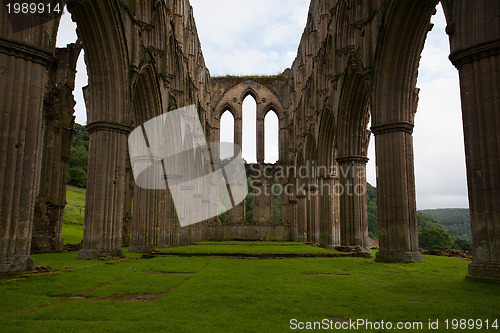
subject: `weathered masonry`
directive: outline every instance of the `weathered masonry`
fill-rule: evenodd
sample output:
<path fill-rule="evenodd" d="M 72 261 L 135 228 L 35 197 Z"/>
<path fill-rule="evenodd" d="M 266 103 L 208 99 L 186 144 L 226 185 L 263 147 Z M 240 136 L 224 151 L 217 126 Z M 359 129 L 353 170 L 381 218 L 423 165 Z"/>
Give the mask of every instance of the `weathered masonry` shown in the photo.
<path fill-rule="evenodd" d="M 294 63 L 280 75 L 273 77 L 211 78 L 203 57 L 189 0 L 67 0 L 67 7 L 78 26 L 78 42 L 63 49 L 55 49 L 58 21 L 37 22 L 26 19 L 26 29 L 13 29 L 4 5 L 0 9 L 0 272 L 32 269 L 31 251 L 60 251 L 68 155 L 73 132 L 73 98 L 75 62 L 83 47 L 89 78 L 85 93 L 90 140 L 84 238 L 80 258 L 120 255 L 122 244 L 143 252 L 157 246 L 181 245 L 204 239 L 287 239 L 317 243 L 324 247 L 345 246 L 367 253 L 369 245 L 365 193 L 337 193 L 323 189 L 364 185 L 367 150 L 371 132 L 375 135 L 380 252 L 377 261 L 422 261 L 418 246 L 412 134 L 418 99 L 416 84 L 420 56 L 438 0 L 311 0 L 308 20 Z M 134 185 L 127 153 L 127 137 L 131 130 L 149 119 L 180 107 L 195 104 L 208 141 L 220 141 L 220 116 L 228 110 L 234 118 L 234 142 L 241 144 L 242 99 L 251 95 L 257 103 L 257 162 L 248 166 L 248 175 L 258 187 L 269 187 L 276 177 L 282 186 L 293 190 L 280 195 L 280 223 L 271 223 L 271 196 L 265 193 L 253 197 L 253 224 L 244 223 L 245 207 L 244 203 L 227 213 L 228 224 L 222 226 L 211 220 L 181 229 L 169 191 L 147 191 Z M 450 59 L 459 72 L 474 253 L 474 259 L 468 268 L 470 277 L 500 281 L 500 122 L 497 115 L 500 105 L 500 2 L 496 0 L 442 0 L 451 48 Z M 279 119 L 279 160 L 271 165 L 264 163 L 263 120 L 270 111 Z M 304 177 L 277 172 L 289 168 L 316 166 L 318 171 Z M 200 168 L 210 162 L 199 160 Z M 201 198 L 203 203 L 215 198 Z"/>

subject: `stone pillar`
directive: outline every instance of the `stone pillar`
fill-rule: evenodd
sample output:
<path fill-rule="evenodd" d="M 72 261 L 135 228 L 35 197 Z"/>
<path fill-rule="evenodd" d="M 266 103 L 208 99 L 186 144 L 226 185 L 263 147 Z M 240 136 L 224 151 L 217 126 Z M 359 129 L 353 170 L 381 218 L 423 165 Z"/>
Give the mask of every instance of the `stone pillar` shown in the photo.
<path fill-rule="evenodd" d="M 320 234 L 319 217 L 319 213 L 318 186 L 315 184 L 309 184 L 307 191 L 307 241 L 313 243 L 319 243 Z"/>
<path fill-rule="evenodd" d="M 459 71 L 464 133 L 469 200 L 471 220 L 473 251 L 473 261 L 469 266 L 469 277 L 500 282 L 500 153 L 498 148 L 500 144 L 500 122 L 498 122 L 500 102 L 500 40 L 498 38 L 451 54 L 450 58 Z"/>
<path fill-rule="evenodd" d="M 83 241 L 83 246 L 78 255 L 78 259 L 83 259 L 107 256 L 122 256 L 121 243 L 122 228 L 125 196 L 125 173 L 127 162 L 127 138 L 131 128 L 121 124 L 101 121 L 86 125 L 90 135 L 89 140 L 89 156 L 85 214 L 85 221 Z"/>
<path fill-rule="evenodd" d="M 241 151 L 242 151 L 243 147 L 242 146 L 242 117 L 241 104 L 240 107 L 240 111 L 234 118 L 234 144 L 238 146 Z M 233 156 L 235 156 L 238 152 L 235 146 L 235 150 Z"/>
<path fill-rule="evenodd" d="M 357 251 L 370 254 L 368 231 L 367 199 L 366 194 L 366 164 L 368 160 L 365 156 L 346 156 L 337 159 L 340 171 L 340 221 L 341 245 L 351 247 Z"/>
<path fill-rule="evenodd" d="M 415 180 L 414 173 L 413 142 L 412 133 L 414 125 L 404 122 L 400 122 L 371 127 L 375 136 L 377 171 L 378 175 L 377 180 L 378 216 L 380 249 L 375 258 L 380 261 L 401 262 L 422 261 L 424 256 L 419 252 L 418 239 L 418 232 L 416 212 Z"/>
<path fill-rule="evenodd" d="M 319 240 L 320 246 L 327 248 L 333 248 L 340 245 L 340 222 L 338 217 L 339 213 L 338 197 L 336 197 L 335 192 L 338 187 L 338 176 L 329 175 L 319 178 L 319 198 L 320 230 L 320 236 Z"/>
<path fill-rule="evenodd" d="M 123 215 L 122 238 L 122 247 L 130 247 L 131 231 L 131 226 L 133 215 L 133 200 L 134 186 L 135 182 L 133 176 L 132 170 L 130 165 L 127 161 L 128 167 L 126 168 L 125 185 L 125 190 L 124 211 Z"/>
<path fill-rule="evenodd" d="M 6 15 L 4 5 L 0 6 L 2 27 L 0 27 L 0 62 L 1 66 L 0 73 L 0 157 L 0 272 L 28 270 L 34 269 L 35 263 L 30 256 L 33 217 L 34 207 L 39 181 L 41 142 L 42 97 L 47 80 L 47 70 L 53 59 L 52 54 L 21 40 L 15 41 L 14 34 L 10 30 Z M 46 34 L 50 29 L 46 31 L 33 29 L 29 37 L 51 39 Z M 11 33 L 12 38 L 3 39 Z"/>
<path fill-rule="evenodd" d="M 43 127 L 44 131 L 43 142 L 43 155 L 42 160 L 39 192 L 36 200 L 31 249 L 32 253 L 59 252 L 64 249 L 63 240 L 61 235 L 64 210 L 66 203 L 66 195 L 68 164 L 74 131 L 74 102 L 73 94 L 77 60 L 81 49 L 81 45 L 71 44 L 66 48 L 56 48 L 56 61 L 50 69 L 48 91 L 45 96 L 43 112 Z"/>
<path fill-rule="evenodd" d="M 291 241 L 296 242 L 298 242 L 298 235 L 297 214 L 297 199 L 293 197 L 294 198 L 289 198 L 288 204 L 287 215 L 289 219 L 290 227 L 290 237 Z"/>
<path fill-rule="evenodd" d="M 307 197 L 305 193 L 300 193 L 302 194 L 297 194 L 296 215 L 296 220 L 297 240 L 295 241 L 302 242 L 307 242 Z"/>
<path fill-rule="evenodd" d="M 256 146 L 257 163 L 262 164 L 264 164 L 265 158 L 265 143 L 264 118 L 262 118 L 258 117 L 256 121 L 256 140 L 257 148 Z M 258 108 L 259 108 L 263 105 L 262 104 L 258 104 Z M 258 112 L 257 112 L 258 115 L 264 113 Z"/>

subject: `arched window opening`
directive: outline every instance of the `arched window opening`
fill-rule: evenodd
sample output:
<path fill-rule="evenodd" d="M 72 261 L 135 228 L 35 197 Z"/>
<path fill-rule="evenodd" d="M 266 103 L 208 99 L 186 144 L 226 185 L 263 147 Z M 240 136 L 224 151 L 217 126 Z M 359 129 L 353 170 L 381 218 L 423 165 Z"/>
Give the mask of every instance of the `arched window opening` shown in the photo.
<path fill-rule="evenodd" d="M 248 163 L 257 163 L 256 145 L 256 128 L 257 106 L 256 102 L 253 96 L 247 95 L 243 102 L 242 108 L 243 112 L 242 119 L 242 156 L 244 160 Z"/>
<path fill-rule="evenodd" d="M 222 115 L 220 121 L 220 142 L 234 143 L 234 118 L 232 114 L 228 109 Z M 228 149 L 224 149 L 227 145 L 221 145 L 220 150 L 220 159 L 222 160 L 230 158 L 234 156 L 234 151 L 229 151 Z"/>
<path fill-rule="evenodd" d="M 279 159 L 279 121 L 278 117 L 274 111 L 267 112 L 264 122 L 264 163 L 275 164 Z"/>

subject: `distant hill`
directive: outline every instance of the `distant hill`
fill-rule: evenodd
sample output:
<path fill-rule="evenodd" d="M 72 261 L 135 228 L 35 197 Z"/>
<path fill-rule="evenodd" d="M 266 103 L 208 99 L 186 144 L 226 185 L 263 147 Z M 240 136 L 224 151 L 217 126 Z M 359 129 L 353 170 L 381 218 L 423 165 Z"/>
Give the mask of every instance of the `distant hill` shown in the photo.
<path fill-rule="evenodd" d="M 471 235 L 470 220 L 469 209 L 451 208 L 446 209 L 436 209 L 424 210 L 418 211 L 430 217 L 435 220 L 442 225 L 443 225 L 453 238 L 463 238 L 471 240 Z"/>
<path fill-rule="evenodd" d="M 417 212 L 418 225 L 419 229 L 430 229 L 437 228 L 446 230 L 450 235 L 453 240 L 460 238 L 471 240 L 471 235 L 469 209 L 464 209 L 451 208 L 447 209 L 439 209 L 421 210 Z M 369 184 L 367 184 L 367 195 L 368 221 L 370 237 L 374 238 L 378 238 L 377 205 L 377 197 L 376 188 Z"/>

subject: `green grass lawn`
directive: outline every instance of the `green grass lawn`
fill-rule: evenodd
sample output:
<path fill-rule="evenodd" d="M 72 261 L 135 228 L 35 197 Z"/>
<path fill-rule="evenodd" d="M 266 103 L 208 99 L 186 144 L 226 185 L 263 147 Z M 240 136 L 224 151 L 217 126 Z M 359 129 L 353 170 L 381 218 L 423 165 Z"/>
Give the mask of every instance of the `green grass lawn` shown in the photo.
<path fill-rule="evenodd" d="M 21 275 L 0 277 L 0 332 L 86 332 L 90 331 L 129 332 L 290 332 L 290 320 L 307 321 L 320 321 L 327 318 L 379 321 L 422 321 L 426 329 L 428 320 L 463 319 L 500 319 L 500 285 L 465 279 L 468 261 L 454 258 L 425 256 L 425 262 L 409 264 L 383 264 L 361 258 L 239 259 L 204 257 L 159 257 L 152 259 L 137 259 L 140 254 L 126 253 L 129 259 L 118 261 L 92 260 L 83 261 L 75 260 L 76 252 L 34 255 L 38 265 L 50 265 L 56 272 L 26 276 Z M 304 248 L 298 244 L 228 245 L 213 245 L 205 243 L 206 247 L 241 246 L 246 250 L 250 247 L 274 249 L 281 252 L 285 248 Z M 442 325 L 438 331 L 446 332 Z M 357 332 L 370 331 L 361 329 Z"/>
<path fill-rule="evenodd" d="M 79 188 L 74 186 L 68 185 L 67 189 L 66 198 L 67 204 L 64 211 L 62 235 L 65 244 L 69 243 L 71 244 L 80 243 L 83 236 L 84 214 L 85 202 L 85 189 Z"/>

